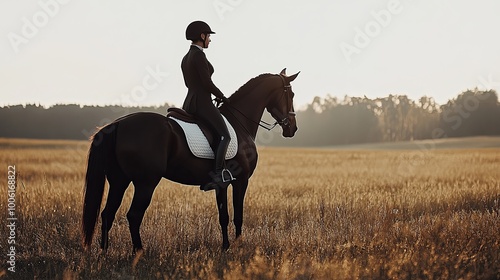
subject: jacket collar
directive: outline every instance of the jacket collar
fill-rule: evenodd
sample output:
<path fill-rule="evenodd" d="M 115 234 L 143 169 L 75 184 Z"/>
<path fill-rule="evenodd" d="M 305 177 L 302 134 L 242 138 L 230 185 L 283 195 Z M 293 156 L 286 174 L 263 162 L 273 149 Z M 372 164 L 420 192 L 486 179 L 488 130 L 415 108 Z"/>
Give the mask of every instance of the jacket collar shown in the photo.
<path fill-rule="evenodd" d="M 203 51 L 203 48 L 195 44 L 191 44 L 191 48 L 197 48 L 201 51 Z"/>

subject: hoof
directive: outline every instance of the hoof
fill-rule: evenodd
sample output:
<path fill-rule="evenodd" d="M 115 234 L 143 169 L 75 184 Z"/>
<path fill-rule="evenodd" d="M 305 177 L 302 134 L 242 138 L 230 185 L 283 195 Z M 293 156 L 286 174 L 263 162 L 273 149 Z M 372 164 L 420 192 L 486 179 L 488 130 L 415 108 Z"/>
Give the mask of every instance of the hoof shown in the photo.
<path fill-rule="evenodd" d="M 132 270 L 135 271 L 137 265 L 140 259 L 143 255 L 144 253 L 144 249 L 134 249 L 133 255 L 134 257 L 132 263 Z"/>
<path fill-rule="evenodd" d="M 101 249 L 99 253 L 99 255 L 103 256 L 104 258 L 107 254 L 107 249 Z"/>
<path fill-rule="evenodd" d="M 241 235 L 237 237 L 236 238 L 233 242 L 232 245 L 234 247 L 238 247 L 242 246 L 243 242 L 244 242 L 242 237 L 241 236 Z"/>

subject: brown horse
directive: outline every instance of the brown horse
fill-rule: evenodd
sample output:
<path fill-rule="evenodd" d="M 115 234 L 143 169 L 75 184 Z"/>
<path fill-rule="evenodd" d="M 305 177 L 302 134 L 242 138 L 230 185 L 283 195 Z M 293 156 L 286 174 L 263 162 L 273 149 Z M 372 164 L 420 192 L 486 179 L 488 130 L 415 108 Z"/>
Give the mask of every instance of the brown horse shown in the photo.
<path fill-rule="evenodd" d="M 90 248 L 100 209 L 106 178 L 109 184 L 108 198 L 101 214 L 102 222 L 102 231 L 101 248 L 105 251 L 108 247 L 108 234 L 127 188 L 132 181 L 135 189 L 132 203 L 127 214 L 134 252 L 143 249 L 139 231 L 144 214 L 150 203 L 154 190 L 161 179 L 165 178 L 185 185 L 203 185 L 210 181 L 210 174 L 213 169 L 213 160 L 201 159 L 194 156 L 189 150 L 183 131 L 177 123 L 166 116 L 154 113 L 143 112 L 128 115 L 118 119 L 102 128 L 94 134 L 88 156 L 82 223 L 84 248 Z M 227 162 L 227 167 L 237 179 L 231 182 L 233 188 L 234 222 L 237 239 L 241 234 L 243 215 L 243 204 L 248 182 L 257 164 L 257 152 L 254 140 L 265 108 L 282 128 L 283 137 L 293 137 L 297 129 L 293 104 L 293 93 L 290 84 L 298 75 L 286 76 L 285 69 L 279 74 L 263 74 L 250 80 L 229 98 L 230 102 L 221 106 L 220 111 L 232 125 L 237 133 L 238 149 L 236 156 Z M 222 246 L 225 250 L 229 247 L 228 230 L 229 218 L 227 204 L 227 188 L 217 192 L 216 197 L 223 240 Z"/>

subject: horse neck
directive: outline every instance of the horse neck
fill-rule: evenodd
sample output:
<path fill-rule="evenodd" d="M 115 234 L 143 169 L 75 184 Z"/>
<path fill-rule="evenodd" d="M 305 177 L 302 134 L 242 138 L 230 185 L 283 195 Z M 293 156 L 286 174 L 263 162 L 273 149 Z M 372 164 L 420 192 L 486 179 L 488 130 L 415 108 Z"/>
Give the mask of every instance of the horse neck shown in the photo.
<path fill-rule="evenodd" d="M 225 114 L 234 125 L 236 123 L 242 126 L 246 133 L 247 133 L 254 139 L 255 139 L 260 121 L 264 111 L 270 101 L 271 93 L 275 88 L 274 82 L 269 76 L 248 92 L 239 93 L 243 96 L 235 101 L 230 103 L 229 108 L 224 108 Z"/>

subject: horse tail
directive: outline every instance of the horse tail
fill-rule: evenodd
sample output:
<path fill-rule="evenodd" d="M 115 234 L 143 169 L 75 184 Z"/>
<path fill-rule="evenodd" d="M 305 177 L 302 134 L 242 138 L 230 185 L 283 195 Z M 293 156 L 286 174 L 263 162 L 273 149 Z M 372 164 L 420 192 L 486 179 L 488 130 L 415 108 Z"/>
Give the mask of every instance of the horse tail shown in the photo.
<path fill-rule="evenodd" d="M 91 245 L 93 236 L 99 213 L 104 191 L 106 176 L 106 172 L 109 167 L 110 157 L 115 157 L 116 128 L 118 124 L 116 123 L 112 123 L 98 130 L 91 138 L 91 145 L 89 149 L 87 170 L 85 179 L 84 194 L 83 211 L 82 220 L 83 246 L 88 249 Z"/>

